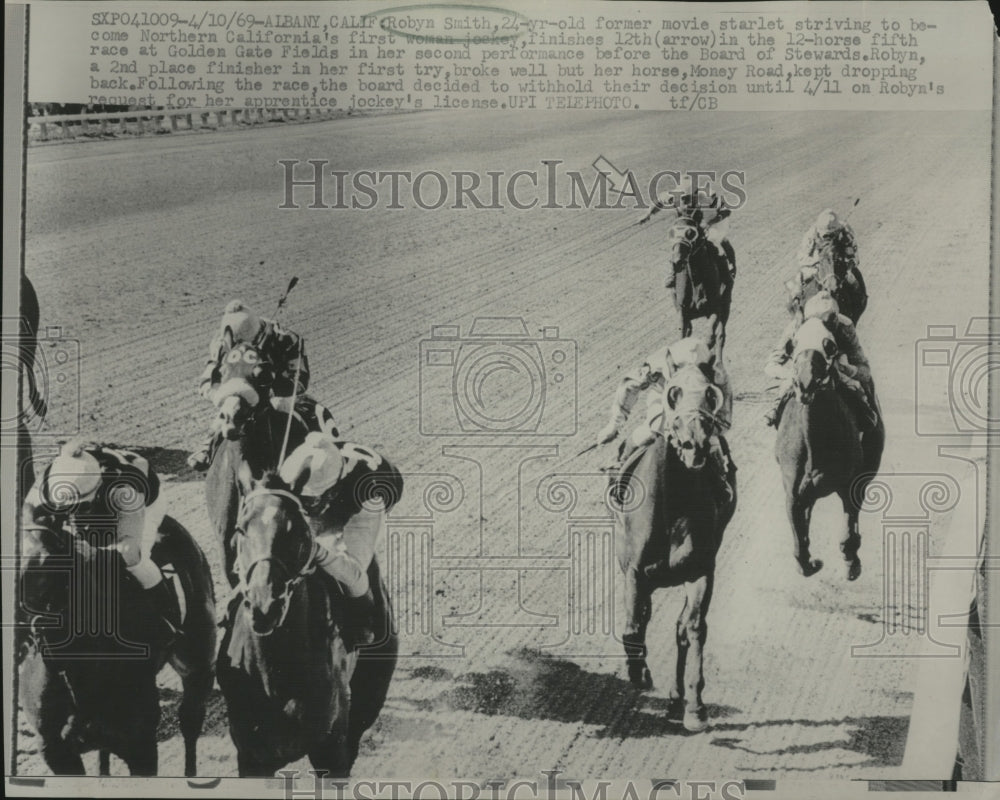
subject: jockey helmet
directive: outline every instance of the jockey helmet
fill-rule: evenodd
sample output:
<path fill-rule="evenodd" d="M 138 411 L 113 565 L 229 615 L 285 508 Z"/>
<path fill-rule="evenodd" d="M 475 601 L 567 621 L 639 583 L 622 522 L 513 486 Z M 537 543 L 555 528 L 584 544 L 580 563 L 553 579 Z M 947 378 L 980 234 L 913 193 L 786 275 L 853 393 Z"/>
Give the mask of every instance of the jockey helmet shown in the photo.
<path fill-rule="evenodd" d="M 839 313 L 839 307 L 836 301 L 829 292 L 825 290 L 821 290 L 806 301 L 803 310 L 803 315 L 804 319 L 808 319 L 815 318 L 825 322 Z"/>
<path fill-rule="evenodd" d="M 58 506 L 72 506 L 93 499 L 102 480 L 103 472 L 97 459 L 85 449 L 85 445 L 79 441 L 71 441 L 66 443 L 47 471 L 44 496 Z"/>
<path fill-rule="evenodd" d="M 324 432 L 310 432 L 304 442 L 285 459 L 279 471 L 279 475 L 289 486 L 295 486 L 305 470 L 308 476 L 304 485 L 299 490 L 302 495 L 308 497 L 320 497 L 339 482 L 343 474 L 344 460 L 341 450 L 331 436 Z"/>
<path fill-rule="evenodd" d="M 818 236 L 825 238 L 829 238 L 842 228 L 842 224 L 836 214 L 832 209 L 824 209 L 817 217 L 815 225 L 815 231 Z"/>
<path fill-rule="evenodd" d="M 263 323 L 261 319 L 240 300 L 233 300 L 226 306 L 222 320 L 221 329 L 223 334 L 227 328 L 231 330 L 234 342 L 250 342 L 256 337 Z"/>

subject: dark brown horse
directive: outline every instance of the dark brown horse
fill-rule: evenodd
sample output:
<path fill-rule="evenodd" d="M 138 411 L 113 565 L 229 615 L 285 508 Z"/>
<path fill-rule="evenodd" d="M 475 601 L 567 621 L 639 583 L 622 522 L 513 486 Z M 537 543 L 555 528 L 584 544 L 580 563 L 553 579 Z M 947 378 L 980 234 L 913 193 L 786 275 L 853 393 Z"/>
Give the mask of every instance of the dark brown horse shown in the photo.
<path fill-rule="evenodd" d="M 716 557 L 724 532 L 735 511 L 735 467 L 727 475 L 734 492 L 732 502 L 724 503 L 708 475 L 709 437 L 716 426 L 715 415 L 722 403 L 721 392 L 709 383 L 699 368 L 691 365 L 676 374 L 666 395 L 673 420 L 666 433 L 632 455 L 625 465 L 626 487 L 619 509 L 622 526 L 616 539 L 617 558 L 625 577 L 626 624 L 623 636 L 629 679 L 637 688 L 650 689 L 653 683 L 647 664 L 646 631 L 651 615 L 651 593 L 656 589 L 684 585 L 687 598 L 676 624 L 677 661 L 670 698 L 684 703 L 684 727 L 694 732 L 705 729 L 708 717 L 702 701 L 703 678 L 702 661 L 707 629 L 706 619 L 713 589 Z"/>
<path fill-rule="evenodd" d="M 778 427 L 775 452 L 782 474 L 786 498 L 786 510 L 794 533 L 794 555 L 801 573 L 808 577 L 822 569 L 822 561 L 812 558 L 810 552 L 810 524 L 813 507 L 817 500 L 832 494 L 838 494 L 848 520 L 840 548 L 847 566 L 847 580 L 855 580 L 861 575 L 859 517 L 860 505 L 867 486 L 878 471 L 885 440 L 885 432 L 880 413 L 876 427 L 862 435 L 856 413 L 844 395 L 846 390 L 838 387 L 835 362 L 836 348 L 831 335 L 809 337 L 812 346 L 800 346 L 794 355 L 792 365 L 794 394 L 785 405 Z M 817 320 L 807 320 L 799 330 L 823 325 Z M 878 405 L 872 391 L 872 401 Z"/>
<path fill-rule="evenodd" d="M 827 290 L 837 302 L 839 310 L 856 324 L 866 309 L 868 301 L 868 293 L 862 273 L 856 267 L 850 270 L 853 281 L 836 276 L 831 260 L 827 257 L 814 265 L 801 268 L 794 278 L 785 283 L 789 298 L 788 309 L 793 313 L 802 309 L 807 301 L 820 291 Z"/>
<path fill-rule="evenodd" d="M 360 652 L 348 650 L 340 634 L 344 620 L 338 587 L 314 564 L 315 550 L 309 521 L 294 488 L 270 473 L 255 482 L 246 466 L 239 469 L 244 497 L 236 526 L 235 569 L 238 576 L 237 596 L 230 606 L 219 661 L 219 682 L 227 701 L 231 734 L 237 749 L 240 776 L 273 776 L 276 770 L 307 755 L 316 770 L 325 770 L 332 777 L 347 777 L 357 756 L 360 739 L 381 712 L 395 666 L 399 643 L 391 624 L 392 612 L 376 559 L 370 564 L 369 577 L 382 623 L 374 644 Z"/>
<path fill-rule="evenodd" d="M 158 766 L 156 731 L 160 713 L 156 676 L 165 663 L 170 663 L 183 681 L 183 696 L 178 715 L 185 746 L 185 776 L 195 776 L 197 741 L 201 733 L 207 697 L 213 685 L 216 650 L 216 625 L 213 581 L 205 556 L 188 531 L 171 517 L 163 517 L 150 556 L 159 566 L 172 565 L 186 611 L 180 633 L 173 640 L 150 647 L 145 632 L 151 627 L 154 613 L 137 582 L 126 573 L 120 555 L 92 538 L 85 543 L 64 529 L 26 529 L 20 576 L 18 685 L 21 708 L 41 740 L 40 750 L 49 768 L 57 775 L 85 775 L 81 754 L 99 748 L 101 774 L 107 774 L 110 752 L 124 759 L 132 775 L 156 775 Z"/>
<path fill-rule="evenodd" d="M 679 248 L 681 263 L 680 269 L 675 267 L 674 304 L 681 318 L 681 337 L 689 337 L 692 333 L 694 319 L 707 318 L 710 331 L 707 341 L 708 348 L 723 347 L 725 340 L 725 330 L 730 316 L 733 281 L 729 274 L 732 249 L 727 240 L 717 243 L 704 234 L 697 225 L 687 224 L 679 220 L 674 229 L 688 232 Z"/>
<path fill-rule="evenodd" d="M 218 416 L 217 420 L 223 439 L 214 456 L 206 478 L 206 497 L 210 521 L 223 548 L 226 573 L 231 586 L 237 583 L 234 565 L 233 535 L 242 498 L 242 491 L 238 473 L 245 464 L 254 479 L 261 479 L 264 474 L 278 469 L 283 447 L 287 455 L 303 442 L 309 430 L 306 422 L 298 415 L 276 410 L 269 401 L 268 380 L 270 365 L 259 360 L 259 352 L 250 344 L 236 344 L 222 365 Z"/>

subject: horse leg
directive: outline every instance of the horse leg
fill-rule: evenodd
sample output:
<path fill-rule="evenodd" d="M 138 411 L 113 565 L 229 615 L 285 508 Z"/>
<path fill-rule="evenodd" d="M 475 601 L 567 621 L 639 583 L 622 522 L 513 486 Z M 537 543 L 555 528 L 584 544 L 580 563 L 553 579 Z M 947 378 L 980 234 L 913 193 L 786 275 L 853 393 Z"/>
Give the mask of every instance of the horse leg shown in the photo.
<path fill-rule="evenodd" d="M 708 325 L 710 333 L 706 345 L 710 351 L 715 348 L 718 338 L 718 314 L 714 313 L 708 317 Z"/>
<path fill-rule="evenodd" d="M 65 740 L 57 734 L 42 737 L 40 749 L 44 761 L 54 775 L 59 776 L 69 775 L 76 776 L 87 775 L 80 755 L 75 746 Z"/>
<path fill-rule="evenodd" d="M 707 627 L 706 618 L 711 598 L 714 580 L 714 576 L 708 573 L 685 585 L 686 601 L 678 622 L 678 637 L 681 637 L 681 627 L 687 644 L 685 658 L 683 685 L 685 708 L 683 724 L 688 731 L 699 732 L 707 728 L 707 715 L 702 699 L 702 691 L 704 686 L 703 665 L 703 650 L 707 635 Z"/>
<path fill-rule="evenodd" d="M 101 748 L 99 752 L 99 776 L 110 776 L 110 751 L 106 748 Z"/>
<path fill-rule="evenodd" d="M 812 501 L 795 495 L 794 491 L 786 491 L 786 510 L 793 530 L 794 542 L 794 555 L 801 574 L 806 577 L 812 576 L 822 568 L 823 564 L 821 560 L 811 558 L 809 547 L 810 543 L 809 532 L 811 519 Z"/>
<path fill-rule="evenodd" d="M 669 693 L 669 698 L 673 703 L 683 701 L 685 689 L 685 673 L 687 656 L 690 642 L 687 635 L 687 630 L 684 622 L 687 612 L 688 600 L 686 596 L 684 604 L 676 623 L 675 637 L 677 652 L 674 683 Z"/>
<path fill-rule="evenodd" d="M 861 539 L 859 527 L 859 511 L 852 500 L 850 491 L 846 490 L 840 493 L 844 510 L 847 517 L 847 523 L 844 535 L 840 543 L 840 549 L 847 565 L 846 576 L 849 581 L 855 581 L 861 574 L 861 563 L 858 553 L 861 543 Z"/>
<path fill-rule="evenodd" d="M 184 741 L 185 755 L 185 777 L 193 777 L 197 775 L 197 743 L 203 729 L 207 700 L 214 682 L 214 669 L 202 669 L 182 677 L 183 695 L 178 714 L 180 727 Z"/>
<path fill-rule="evenodd" d="M 130 751 L 122 756 L 125 761 L 132 776 L 152 777 L 157 775 L 158 767 L 158 756 L 155 729 L 135 743 Z"/>
<path fill-rule="evenodd" d="M 650 590 L 639 577 L 637 568 L 630 565 L 625 574 L 626 624 L 622 638 L 627 660 L 628 677 L 634 687 L 645 690 L 652 688 L 653 684 L 646 660 L 647 652 L 645 641 L 646 630 L 651 614 Z"/>

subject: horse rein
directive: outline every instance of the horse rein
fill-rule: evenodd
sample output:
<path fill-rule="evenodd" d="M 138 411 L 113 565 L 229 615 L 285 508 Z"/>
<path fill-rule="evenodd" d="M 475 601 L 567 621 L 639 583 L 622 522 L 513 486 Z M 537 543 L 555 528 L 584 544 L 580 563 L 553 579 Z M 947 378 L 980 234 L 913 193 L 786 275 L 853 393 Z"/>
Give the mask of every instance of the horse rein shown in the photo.
<path fill-rule="evenodd" d="M 310 552 L 302 567 L 297 571 L 292 570 L 283 560 L 275 556 L 264 556 L 253 561 L 243 573 L 240 558 L 245 531 L 238 525 L 237 530 L 235 567 L 239 583 L 234 588 L 236 592 L 243 595 L 246 601 L 249 580 L 255 567 L 264 562 L 276 564 L 287 577 L 283 590 L 275 599 L 281 603 L 282 613 L 273 630 L 280 628 L 284 623 L 290 608 L 290 601 L 300 582 L 315 571 L 319 543 L 310 535 L 311 547 Z M 257 488 L 244 497 L 241 505 L 240 518 L 244 516 L 246 508 L 252 499 L 263 496 L 275 496 L 292 500 L 303 518 L 308 518 L 300 499 L 291 492 L 280 489 Z M 268 637 L 274 630 L 256 635 Z"/>

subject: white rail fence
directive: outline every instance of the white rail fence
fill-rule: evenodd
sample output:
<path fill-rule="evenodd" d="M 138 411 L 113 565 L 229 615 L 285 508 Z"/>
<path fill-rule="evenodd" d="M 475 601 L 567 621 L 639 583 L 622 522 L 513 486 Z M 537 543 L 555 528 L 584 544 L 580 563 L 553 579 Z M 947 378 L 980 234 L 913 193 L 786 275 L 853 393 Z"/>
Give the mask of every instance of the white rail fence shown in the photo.
<path fill-rule="evenodd" d="M 263 124 L 267 122 L 321 120 L 344 114 L 342 110 L 307 108 L 270 109 L 258 108 L 209 107 L 192 109 L 162 109 L 136 110 L 108 113 L 90 113 L 44 116 L 30 116 L 25 119 L 29 127 L 29 140 L 46 141 L 79 137 L 130 133 L 139 135 L 175 132 L 183 130 L 216 129 L 228 126 Z M 37 129 L 34 137 L 31 129 Z"/>

